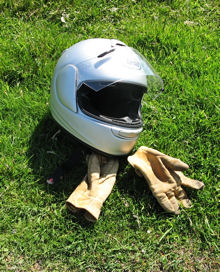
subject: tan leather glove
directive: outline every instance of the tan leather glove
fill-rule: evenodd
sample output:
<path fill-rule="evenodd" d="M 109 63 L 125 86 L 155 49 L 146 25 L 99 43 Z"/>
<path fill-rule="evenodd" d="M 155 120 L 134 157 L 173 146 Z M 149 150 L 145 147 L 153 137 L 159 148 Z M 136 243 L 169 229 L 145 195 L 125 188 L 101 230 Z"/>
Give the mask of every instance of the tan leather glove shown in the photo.
<path fill-rule="evenodd" d="M 76 212 L 80 210 L 84 210 L 85 212 L 84 216 L 88 221 L 95 222 L 99 217 L 101 210 L 102 205 L 107 198 L 111 192 L 116 180 L 116 176 L 118 169 L 119 164 L 117 159 L 106 158 L 94 153 L 89 156 L 88 163 L 88 170 L 87 174 L 81 183 L 74 191 L 66 201 L 66 205 L 69 210 L 73 212 Z"/>
<path fill-rule="evenodd" d="M 195 189 L 201 189 L 204 185 L 202 182 L 188 178 L 181 172 L 189 168 L 189 166 L 180 160 L 166 155 L 156 150 L 143 146 L 141 146 L 134 155 L 128 157 L 128 161 L 135 169 L 136 173 L 140 176 L 144 176 L 154 196 L 162 207 L 168 212 L 176 214 L 180 214 L 179 205 L 180 203 L 187 208 L 191 207 L 191 203 L 182 187 L 182 185 Z"/>

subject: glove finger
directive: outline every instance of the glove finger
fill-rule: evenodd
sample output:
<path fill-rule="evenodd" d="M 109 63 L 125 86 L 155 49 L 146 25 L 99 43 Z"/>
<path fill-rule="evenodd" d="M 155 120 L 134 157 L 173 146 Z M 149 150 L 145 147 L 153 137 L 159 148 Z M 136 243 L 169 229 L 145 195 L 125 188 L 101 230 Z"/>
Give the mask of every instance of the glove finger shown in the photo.
<path fill-rule="evenodd" d="M 172 202 L 173 200 L 172 198 L 172 201 L 169 199 L 165 193 L 161 193 L 153 196 L 157 197 L 156 198 L 158 202 L 165 211 L 176 214 L 178 214 L 181 212 L 177 209 L 176 202 L 174 206 Z"/>
<path fill-rule="evenodd" d="M 192 206 L 192 204 L 190 200 L 188 199 L 184 199 L 181 201 L 180 202 L 183 206 L 185 208 L 191 208 Z"/>
<path fill-rule="evenodd" d="M 184 206 L 182 207 L 189 208 L 191 207 L 191 202 L 188 197 L 186 193 L 183 188 L 182 188 L 179 186 L 178 186 L 175 192 L 176 197 L 181 204 Z"/>
<path fill-rule="evenodd" d="M 196 180 L 188 178 L 185 177 L 182 181 L 182 185 L 184 185 L 184 186 L 199 190 L 200 189 L 204 187 L 205 186 L 203 182 Z"/>
<path fill-rule="evenodd" d="M 94 153 L 93 153 L 89 156 L 88 163 L 88 181 L 90 185 L 92 181 L 97 180 L 100 178 L 100 163 L 98 155 Z"/>
<path fill-rule="evenodd" d="M 150 154 L 151 154 L 157 157 L 160 157 L 165 166 L 169 169 L 174 170 L 181 171 L 186 170 L 190 167 L 188 165 L 180 160 L 167 155 L 156 150 L 151 148 L 141 147 L 144 150 Z"/>
<path fill-rule="evenodd" d="M 199 190 L 200 189 L 204 187 L 205 186 L 204 183 L 198 180 L 196 180 L 186 177 L 183 173 L 179 172 L 176 172 L 177 175 L 179 175 L 181 184 L 187 187 Z"/>
<path fill-rule="evenodd" d="M 172 204 L 173 208 L 174 206 L 175 211 L 178 211 L 179 209 L 179 203 L 176 198 L 174 192 L 173 191 L 169 193 L 167 193 L 167 195 L 169 199 Z"/>
<path fill-rule="evenodd" d="M 147 146 L 142 146 L 138 149 L 142 150 L 142 153 L 144 151 L 146 153 L 153 154 L 151 155 L 158 156 L 164 156 L 165 154 L 155 149 L 146 147 Z"/>
<path fill-rule="evenodd" d="M 166 167 L 171 170 L 182 171 L 186 170 L 190 167 L 187 164 L 178 159 L 170 157 L 170 156 L 165 155 L 160 157 L 162 162 L 163 162 Z"/>

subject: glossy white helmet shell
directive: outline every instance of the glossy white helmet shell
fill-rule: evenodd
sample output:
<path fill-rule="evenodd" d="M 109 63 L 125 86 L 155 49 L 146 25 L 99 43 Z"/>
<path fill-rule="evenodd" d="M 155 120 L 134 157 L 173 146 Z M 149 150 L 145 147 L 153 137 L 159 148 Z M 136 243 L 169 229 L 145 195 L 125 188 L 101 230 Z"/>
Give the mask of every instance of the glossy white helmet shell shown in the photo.
<path fill-rule="evenodd" d="M 84 86 L 91 89 L 93 93 L 98 93 L 109 86 L 119 85 L 136 87 L 147 89 L 149 85 L 148 77 L 157 78 L 161 84 L 161 79 L 157 76 L 145 59 L 136 51 L 118 40 L 104 39 L 90 39 L 79 42 L 63 52 L 55 68 L 51 86 L 50 109 L 53 117 L 60 125 L 79 140 L 94 149 L 106 154 L 119 156 L 128 154 L 132 149 L 135 144 L 142 129 L 142 122 L 133 124 L 130 120 L 130 125 L 126 123 L 125 118 L 119 123 L 104 117 L 104 118 L 89 113 L 80 106 L 79 99 L 79 90 Z M 114 112 L 114 104 L 112 108 Z"/>

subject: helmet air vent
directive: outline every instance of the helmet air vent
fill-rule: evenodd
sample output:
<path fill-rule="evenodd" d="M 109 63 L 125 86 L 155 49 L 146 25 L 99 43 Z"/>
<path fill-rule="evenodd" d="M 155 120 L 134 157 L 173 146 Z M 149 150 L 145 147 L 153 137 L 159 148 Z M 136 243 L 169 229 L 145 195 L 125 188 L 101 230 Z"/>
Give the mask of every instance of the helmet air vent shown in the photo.
<path fill-rule="evenodd" d="M 99 58 L 103 57 L 108 54 L 116 50 L 114 49 L 110 49 L 112 50 L 106 51 L 97 56 Z"/>

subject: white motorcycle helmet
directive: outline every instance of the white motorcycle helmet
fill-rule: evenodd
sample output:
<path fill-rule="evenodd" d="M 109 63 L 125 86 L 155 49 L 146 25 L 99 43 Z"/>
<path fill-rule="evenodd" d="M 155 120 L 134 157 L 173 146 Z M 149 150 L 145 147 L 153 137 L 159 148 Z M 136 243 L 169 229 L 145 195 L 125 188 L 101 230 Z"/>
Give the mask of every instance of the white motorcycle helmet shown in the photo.
<path fill-rule="evenodd" d="M 79 42 L 63 52 L 55 68 L 51 86 L 50 109 L 53 117 L 60 125 L 79 140 L 95 150 L 105 154 L 118 156 L 128 154 L 135 144 L 142 130 L 141 105 L 143 94 L 147 91 L 153 92 L 156 90 L 161 89 L 163 84 L 161 78 L 156 74 L 143 56 L 137 51 L 118 40 L 108 39 L 90 39 Z"/>

